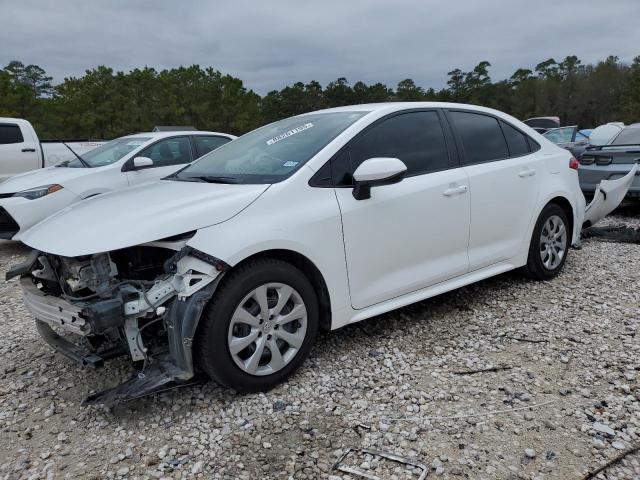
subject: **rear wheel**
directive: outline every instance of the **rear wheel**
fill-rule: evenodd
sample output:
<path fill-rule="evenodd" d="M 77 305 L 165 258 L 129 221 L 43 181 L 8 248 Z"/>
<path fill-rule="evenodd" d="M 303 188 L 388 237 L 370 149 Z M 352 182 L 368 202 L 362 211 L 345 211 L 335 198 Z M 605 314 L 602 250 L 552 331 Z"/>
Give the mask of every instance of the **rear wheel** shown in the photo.
<path fill-rule="evenodd" d="M 530 245 L 527 264 L 524 268 L 525 273 L 532 278 L 544 280 L 553 278 L 560 272 L 565 263 L 570 244 L 571 234 L 567 217 L 563 209 L 556 204 L 549 204 L 542 211 L 535 225 Z"/>
<path fill-rule="evenodd" d="M 202 318 L 197 340 L 197 352 L 199 364 L 207 374 L 220 383 L 242 392 L 266 391 L 284 380 L 296 371 L 308 355 L 318 330 L 318 301 L 312 285 L 302 272 L 288 263 L 274 259 L 259 259 L 242 266 L 225 278 Z"/>

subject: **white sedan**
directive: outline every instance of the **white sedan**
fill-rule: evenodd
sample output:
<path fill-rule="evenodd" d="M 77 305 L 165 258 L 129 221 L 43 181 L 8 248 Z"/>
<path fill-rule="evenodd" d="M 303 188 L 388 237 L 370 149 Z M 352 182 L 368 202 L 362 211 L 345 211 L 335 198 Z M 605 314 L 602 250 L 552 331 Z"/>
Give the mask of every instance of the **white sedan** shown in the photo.
<path fill-rule="evenodd" d="M 0 238 L 19 240 L 21 233 L 45 218 L 62 209 L 81 200 L 100 194 L 151 180 L 157 180 L 174 172 L 197 158 L 237 137 L 228 134 L 202 131 L 183 132 L 152 132 L 135 134 L 116 139 L 58 165 L 17 175 L 0 184 Z"/>
<path fill-rule="evenodd" d="M 99 363 L 113 355 L 83 350 L 53 333 L 52 327 L 88 337 L 95 346 L 105 339 L 120 342 L 123 351 L 144 370 L 114 389 L 91 397 L 89 403 L 111 403 L 189 382 L 198 370 L 239 391 L 266 391 L 291 375 L 307 357 L 319 329 L 335 329 L 516 268 L 539 280 L 551 279 L 562 270 L 572 242 L 578 242 L 586 205 L 578 183 L 577 160 L 510 115 L 482 107 L 442 103 L 389 103 L 344 107 L 301 115 L 264 126 L 210 153 L 169 178 L 85 201 L 37 225 L 21 237 L 35 251 L 27 262 L 14 268 L 7 276 L 20 276 L 26 304 L 33 313 L 42 336 L 59 351 L 83 363 Z"/>

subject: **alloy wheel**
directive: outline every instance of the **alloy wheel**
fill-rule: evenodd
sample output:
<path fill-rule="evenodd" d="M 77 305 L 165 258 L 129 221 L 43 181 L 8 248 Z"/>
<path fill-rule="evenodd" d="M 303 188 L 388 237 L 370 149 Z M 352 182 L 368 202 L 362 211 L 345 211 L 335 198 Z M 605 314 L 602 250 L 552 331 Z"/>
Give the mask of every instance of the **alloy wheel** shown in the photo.
<path fill-rule="evenodd" d="M 229 325 L 228 334 L 228 348 L 236 365 L 246 373 L 258 376 L 270 375 L 280 370 L 293 360 L 302 346 L 305 339 L 307 327 L 307 310 L 300 294 L 289 285 L 274 282 L 259 286 L 246 295 L 235 309 Z"/>
<path fill-rule="evenodd" d="M 558 215 L 553 215 L 548 218 L 543 227 L 540 236 L 540 256 L 544 267 L 548 270 L 554 270 L 560 265 L 565 255 L 567 246 L 567 234 L 564 222 Z"/>

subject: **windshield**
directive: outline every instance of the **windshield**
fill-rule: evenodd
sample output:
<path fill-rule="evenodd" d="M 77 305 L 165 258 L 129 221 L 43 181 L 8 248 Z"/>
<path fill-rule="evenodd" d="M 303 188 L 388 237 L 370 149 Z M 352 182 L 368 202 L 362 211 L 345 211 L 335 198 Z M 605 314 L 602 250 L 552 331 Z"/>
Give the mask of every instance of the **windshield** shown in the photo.
<path fill-rule="evenodd" d="M 193 164 L 180 171 L 171 179 L 201 181 L 218 181 L 226 183 L 275 183 L 285 179 L 314 156 L 332 140 L 367 112 L 328 112 L 297 116 L 273 123 L 253 131 L 207 154 Z"/>
<path fill-rule="evenodd" d="M 116 162 L 135 149 L 150 140 L 150 137 L 125 137 L 113 140 L 90 151 L 80 155 L 87 163 L 91 167 L 98 167 L 108 165 Z M 62 164 L 61 166 L 79 168 L 84 166 L 78 158 Z"/>
<path fill-rule="evenodd" d="M 640 145 L 640 127 L 628 127 L 621 131 L 620 133 L 610 145 Z"/>

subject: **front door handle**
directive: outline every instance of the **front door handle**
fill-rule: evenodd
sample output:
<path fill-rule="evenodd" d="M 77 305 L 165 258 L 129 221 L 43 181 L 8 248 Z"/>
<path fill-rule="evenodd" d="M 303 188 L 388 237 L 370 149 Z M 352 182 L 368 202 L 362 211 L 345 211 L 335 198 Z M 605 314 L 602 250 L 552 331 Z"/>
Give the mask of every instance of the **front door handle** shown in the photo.
<path fill-rule="evenodd" d="M 448 189 L 443 192 L 443 195 L 448 197 L 465 193 L 467 190 L 467 186 L 465 185 L 460 185 L 462 186 L 453 187 Z"/>
<path fill-rule="evenodd" d="M 37 150 L 34 148 L 24 148 L 20 151 L 25 152 L 34 152 Z"/>

